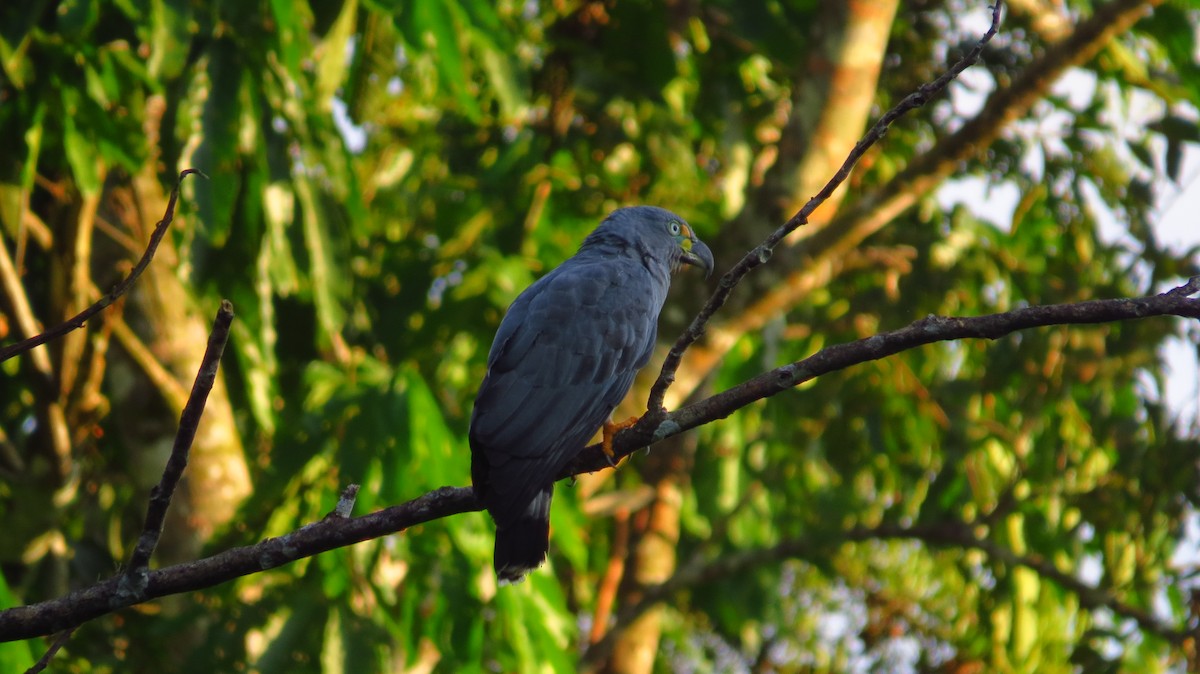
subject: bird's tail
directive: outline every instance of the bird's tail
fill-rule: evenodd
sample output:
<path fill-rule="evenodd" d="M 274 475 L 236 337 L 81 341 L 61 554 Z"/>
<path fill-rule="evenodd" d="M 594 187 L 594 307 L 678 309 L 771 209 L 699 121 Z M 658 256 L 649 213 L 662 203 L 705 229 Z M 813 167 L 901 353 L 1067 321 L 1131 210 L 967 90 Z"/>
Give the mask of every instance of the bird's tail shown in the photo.
<path fill-rule="evenodd" d="M 551 484 L 537 493 L 526 509 L 518 519 L 504 526 L 497 526 L 494 553 L 494 568 L 501 585 L 521 582 L 527 573 L 537 568 L 545 561 L 549 546 L 549 515 L 553 489 Z"/>

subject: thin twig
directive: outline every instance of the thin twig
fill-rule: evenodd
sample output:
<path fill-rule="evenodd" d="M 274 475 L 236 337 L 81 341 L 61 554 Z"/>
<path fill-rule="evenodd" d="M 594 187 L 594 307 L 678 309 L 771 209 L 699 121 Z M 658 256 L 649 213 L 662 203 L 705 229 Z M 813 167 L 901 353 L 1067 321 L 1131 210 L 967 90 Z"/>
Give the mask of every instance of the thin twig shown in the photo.
<path fill-rule="evenodd" d="M 189 452 L 195 437 L 208 397 L 216 378 L 221 357 L 228 339 L 231 324 L 234 316 L 232 304 L 227 300 L 222 300 L 190 395 L 181 415 L 178 432 L 160 481 L 151 491 L 144 527 L 130 559 L 127 575 L 144 580 L 146 568 L 162 533 L 167 510 L 176 487 L 187 465 Z"/>
<path fill-rule="evenodd" d="M 1200 293 L 1200 276 L 1193 276 L 1185 284 L 1162 293 L 1167 296 L 1188 297 Z"/>
<path fill-rule="evenodd" d="M 38 674 L 44 670 L 57 653 L 67 642 L 78 627 L 74 626 L 60 632 L 46 652 L 34 665 L 27 669 L 25 674 Z"/>
<path fill-rule="evenodd" d="M 749 272 L 768 261 L 778 243 L 794 230 L 807 223 L 809 217 L 848 177 L 853 168 L 866 151 L 882 138 L 893 123 L 908 112 L 923 106 L 967 68 L 977 62 L 983 50 L 999 29 L 1002 1 L 995 0 L 990 26 L 974 48 L 933 82 L 925 83 L 878 119 L 867 133 L 850 152 L 840 168 L 820 192 L 811 198 L 800 210 L 756 247 L 751 250 L 728 272 L 721 278 L 717 289 L 686 330 L 680 336 L 667 354 L 659 376 L 652 387 L 647 406 L 646 425 L 652 425 L 661 420 L 666 391 L 674 381 L 675 373 L 687 348 L 702 336 L 707 322 L 725 304 L 733 289 Z"/>
<path fill-rule="evenodd" d="M 128 290 L 150 263 L 173 218 L 180 187 L 184 178 L 194 173 L 206 177 L 200 170 L 188 168 L 180 173 L 176 184 L 172 191 L 163 219 L 158 222 L 143 256 L 131 271 L 129 275 L 110 290 L 108 294 L 75 316 L 53 328 L 19 342 L 0 349 L 0 362 L 4 361 L 66 334 L 81 327 L 92 317 L 109 306 Z"/>
<path fill-rule="evenodd" d="M 1083 65 L 1140 19 L 1148 9 L 1164 0 L 1113 0 L 1096 5 L 1094 14 L 1078 23 L 1067 38 L 1050 46 L 1011 78 L 1008 84 L 999 83 L 975 116 L 965 120 L 958 129 L 941 137 L 928 150 L 911 157 L 904 168 L 885 183 L 862 193 L 818 230 L 807 232 L 801 248 L 785 260 L 800 266 L 785 268 L 783 277 L 742 308 L 736 316 L 710 320 L 705 327 L 706 341 L 691 346 L 689 364 L 673 384 L 689 390 L 708 374 L 741 336 L 761 328 L 769 317 L 781 316 L 815 288 L 825 286 L 844 269 L 844 256 L 869 237 L 937 188 L 946 178 L 962 170 L 963 163 L 982 156 L 1015 120 L 1025 117 L 1036 102 L 1045 99 L 1052 85 L 1072 68 Z"/>

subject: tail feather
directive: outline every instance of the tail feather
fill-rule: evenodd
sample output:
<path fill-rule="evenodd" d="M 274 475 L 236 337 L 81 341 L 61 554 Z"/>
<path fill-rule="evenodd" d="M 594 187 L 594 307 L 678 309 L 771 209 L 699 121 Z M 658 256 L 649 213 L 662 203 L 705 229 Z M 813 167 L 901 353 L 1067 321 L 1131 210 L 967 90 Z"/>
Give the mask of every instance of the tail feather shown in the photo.
<path fill-rule="evenodd" d="M 553 490 L 552 484 L 538 493 L 518 519 L 504 525 L 497 524 L 494 554 L 494 568 L 501 585 L 521 582 L 526 574 L 542 565 L 546 558 L 549 546 L 549 513 Z"/>

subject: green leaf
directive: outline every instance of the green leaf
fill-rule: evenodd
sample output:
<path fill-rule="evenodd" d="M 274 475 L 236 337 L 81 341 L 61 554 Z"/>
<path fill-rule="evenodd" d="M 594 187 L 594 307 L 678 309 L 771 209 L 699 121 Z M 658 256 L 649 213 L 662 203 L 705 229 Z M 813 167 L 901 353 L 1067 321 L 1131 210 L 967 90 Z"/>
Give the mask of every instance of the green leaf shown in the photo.
<path fill-rule="evenodd" d="M 212 244 L 217 247 L 222 246 L 230 234 L 241 183 L 241 159 L 239 151 L 239 125 L 242 115 L 241 91 L 244 70 L 233 45 L 229 44 L 212 52 L 206 71 L 206 90 L 200 125 L 199 144 L 192 159 L 193 164 L 209 176 L 208 180 L 192 181 L 193 197 Z"/>
<path fill-rule="evenodd" d="M 316 69 L 317 75 L 314 90 L 315 103 L 323 109 L 329 110 L 329 102 L 342 84 L 347 74 L 347 63 L 348 47 L 354 34 L 358 9 L 357 0 L 348 0 L 343 5 L 334 24 L 322 42 Z"/>
<path fill-rule="evenodd" d="M 439 85 L 446 87 L 453 95 L 467 118 L 474 122 L 481 120 L 482 113 L 474 93 L 468 89 L 467 83 L 471 82 L 471 75 L 467 69 L 459 39 L 462 31 L 455 19 L 460 18 L 458 5 L 453 2 L 443 2 L 439 0 L 414 0 L 409 11 L 400 17 L 407 20 L 403 25 L 409 41 L 418 48 L 429 50 L 435 54 L 435 64 L 440 77 Z"/>
<path fill-rule="evenodd" d="M 148 37 L 147 41 L 151 46 L 150 55 L 146 62 L 146 68 L 149 79 L 163 81 L 169 81 L 180 75 L 187 63 L 187 52 L 176 47 L 186 44 L 192 39 L 189 25 L 193 18 L 193 4 L 187 0 L 151 0 L 148 18 L 149 24 L 146 30 Z"/>
<path fill-rule="evenodd" d="M 561 553 L 578 573 L 587 571 L 590 552 L 586 535 L 592 522 L 588 522 L 580 512 L 575 491 L 565 482 L 556 486 L 554 498 L 551 503 L 551 515 L 552 529 L 551 544 L 556 553 Z"/>
<path fill-rule="evenodd" d="M 432 487 L 460 483 L 467 477 L 466 466 L 466 455 L 465 448 L 450 432 L 443 417 L 441 408 L 421 374 L 414 368 L 408 368 L 401 374 L 408 407 L 409 448 L 411 460 L 410 470 L 421 477 L 419 484 Z M 403 475 L 395 475 L 396 479 L 403 479 Z"/>
<path fill-rule="evenodd" d="M 333 246 L 334 238 L 327 228 L 329 220 L 324 209 L 320 208 L 310 180 L 303 176 L 296 176 L 293 186 L 301 208 L 301 219 L 303 235 L 309 257 L 310 287 L 314 301 L 320 330 L 318 340 L 322 348 L 329 348 L 335 340 L 341 340 L 340 334 L 346 318 L 346 312 L 341 300 L 349 293 L 349 283 L 342 270 L 342 266 L 335 262 L 336 256 Z"/>
<path fill-rule="evenodd" d="M 322 647 L 320 651 L 321 657 L 321 674 L 345 674 L 345 661 L 347 656 L 343 632 L 343 628 L 340 611 L 335 608 L 329 612 L 325 627 Z"/>
<path fill-rule="evenodd" d="M 45 10 L 51 0 L 32 0 L 19 6 L 14 3 L 7 5 L 12 9 L 0 16 L 0 69 L 17 90 L 21 90 L 26 88 L 33 73 L 33 61 L 27 55 L 39 18 L 45 16 Z"/>
<path fill-rule="evenodd" d="M 71 37 L 78 38 L 84 37 L 90 32 L 97 22 L 99 17 L 99 0 L 64 0 L 56 10 L 56 28 L 64 34 Z"/>
<path fill-rule="evenodd" d="M 87 126 L 90 121 L 85 113 L 91 109 L 84 105 L 77 90 L 68 86 L 62 86 L 61 95 L 63 118 L 63 144 L 67 160 L 71 167 L 73 176 L 82 193 L 89 195 L 97 193 L 100 188 L 99 160 L 95 143 L 79 127 L 80 122 Z"/>
<path fill-rule="evenodd" d="M 0 643 L 0 670 L 8 672 L 22 672 L 32 667 L 36 660 L 33 655 L 29 641 L 17 641 Z"/>
<path fill-rule="evenodd" d="M 288 77 L 293 79 L 292 85 L 298 85 L 305 77 L 301 65 L 302 59 L 308 55 L 303 52 L 307 45 L 307 37 L 311 22 L 311 15 L 309 7 L 306 3 L 298 3 L 287 0 L 271 0 L 270 5 L 275 25 L 274 35 L 282 56 L 281 60 Z"/>

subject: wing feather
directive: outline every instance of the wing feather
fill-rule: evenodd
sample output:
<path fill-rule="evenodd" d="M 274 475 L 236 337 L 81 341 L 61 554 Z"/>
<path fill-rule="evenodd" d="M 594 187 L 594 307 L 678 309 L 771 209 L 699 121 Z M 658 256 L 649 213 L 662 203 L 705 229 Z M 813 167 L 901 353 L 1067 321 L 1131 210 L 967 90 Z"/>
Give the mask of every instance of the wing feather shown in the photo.
<path fill-rule="evenodd" d="M 639 266 L 607 260 L 603 264 L 570 260 L 530 287 L 514 302 L 499 329 L 489 357 L 489 369 L 476 400 L 472 418 L 470 436 L 475 461 L 487 464 L 473 468 L 477 484 L 483 478 L 485 502 L 498 522 L 519 516 L 530 498 L 544 487 L 582 449 L 628 392 L 637 371 L 648 361 L 655 341 L 657 318 L 667 291 Z"/>

